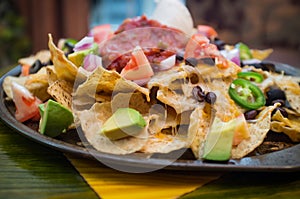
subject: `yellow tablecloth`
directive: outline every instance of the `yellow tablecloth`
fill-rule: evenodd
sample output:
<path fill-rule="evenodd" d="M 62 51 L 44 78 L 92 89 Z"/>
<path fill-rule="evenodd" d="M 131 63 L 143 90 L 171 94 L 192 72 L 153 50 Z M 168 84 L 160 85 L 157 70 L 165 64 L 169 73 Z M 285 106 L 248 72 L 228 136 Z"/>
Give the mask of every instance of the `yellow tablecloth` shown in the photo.
<path fill-rule="evenodd" d="M 87 182 L 102 199 L 117 199 L 121 198 L 126 199 L 126 198 L 133 199 L 154 199 L 152 198 L 168 199 L 177 198 L 182 195 L 190 192 L 217 178 L 221 175 L 218 173 L 198 173 L 194 175 L 190 172 L 186 172 L 166 170 L 147 173 L 134 174 L 121 172 L 107 167 L 103 167 L 99 162 L 92 160 L 79 158 L 72 156 L 67 156 L 71 162 Z"/>

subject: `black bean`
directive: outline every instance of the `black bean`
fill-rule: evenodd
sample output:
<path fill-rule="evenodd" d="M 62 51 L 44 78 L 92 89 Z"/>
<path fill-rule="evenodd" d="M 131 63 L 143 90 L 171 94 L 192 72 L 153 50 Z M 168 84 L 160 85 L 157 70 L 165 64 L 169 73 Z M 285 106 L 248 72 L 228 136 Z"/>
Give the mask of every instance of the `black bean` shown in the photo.
<path fill-rule="evenodd" d="M 176 60 L 180 62 L 184 60 L 184 53 L 179 51 L 179 52 L 176 53 Z"/>
<path fill-rule="evenodd" d="M 208 58 L 201 58 L 198 62 L 212 66 L 216 65 L 215 64 L 215 59 L 213 58 L 206 57 Z"/>
<path fill-rule="evenodd" d="M 282 89 L 277 88 L 273 88 L 271 87 L 269 91 L 266 92 L 267 98 L 267 105 L 271 105 L 272 103 L 272 101 L 280 99 L 285 101 L 286 99 L 286 97 L 284 91 L 280 90 Z"/>
<path fill-rule="evenodd" d="M 216 94 L 213 92 L 208 92 L 205 96 L 205 101 L 210 104 L 214 104 L 217 98 Z"/>
<path fill-rule="evenodd" d="M 287 118 L 288 117 L 288 113 L 287 112 L 284 108 L 280 107 L 276 107 L 272 112 L 272 116 L 274 114 L 279 110 L 281 113 L 283 117 Z"/>
<path fill-rule="evenodd" d="M 216 38 L 211 42 L 217 46 L 218 50 L 224 50 L 225 48 L 225 42 L 224 41 L 219 39 L 220 38 Z"/>
<path fill-rule="evenodd" d="M 195 67 L 197 66 L 198 62 L 198 60 L 196 58 L 192 57 L 187 57 L 189 58 L 185 59 L 185 64 Z"/>
<path fill-rule="evenodd" d="M 36 60 L 30 68 L 30 72 L 29 70 L 30 74 L 32 74 L 38 72 L 43 66 L 43 65 L 40 60 Z"/>
<path fill-rule="evenodd" d="M 258 114 L 258 111 L 256 110 L 250 110 L 246 112 L 245 111 L 244 116 L 246 120 L 250 120 L 255 119 Z"/>
<path fill-rule="evenodd" d="M 196 86 L 192 89 L 192 93 L 194 97 L 197 101 L 202 102 L 205 100 L 205 94 L 200 86 Z"/>
<path fill-rule="evenodd" d="M 74 52 L 74 50 L 73 50 L 75 46 L 73 43 L 66 41 L 64 44 L 65 50 L 64 51 L 68 54 L 70 54 Z"/>

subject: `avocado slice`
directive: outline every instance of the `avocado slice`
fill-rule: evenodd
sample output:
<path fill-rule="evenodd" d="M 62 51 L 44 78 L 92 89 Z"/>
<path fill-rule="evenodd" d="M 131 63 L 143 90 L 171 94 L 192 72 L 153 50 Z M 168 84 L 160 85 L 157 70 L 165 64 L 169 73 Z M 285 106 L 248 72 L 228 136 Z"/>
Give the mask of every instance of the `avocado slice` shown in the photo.
<path fill-rule="evenodd" d="M 63 132 L 72 124 L 74 119 L 73 116 L 72 112 L 67 108 L 55 101 L 51 99 L 46 102 L 48 103 L 39 106 L 40 112 L 42 117 L 40 122 L 39 131 L 42 134 L 44 134 L 51 137 L 55 137 L 62 133 Z"/>
<path fill-rule="evenodd" d="M 39 108 L 40 115 L 43 116 L 45 109 L 45 104 L 41 104 L 37 107 Z"/>
<path fill-rule="evenodd" d="M 84 50 L 74 52 L 68 55 L 68 59 L 72 62 L 78 67 L 80 67 L 82 64 L 86 55 L 91 54 L 97 54 L 98 52 L 98 44 L 94 43 L 93 43 L 91 48 Z"/>
<path fill-rule="evenodd" d="M 231 153 L 234 134 L 236 127 L 236 120 L 234 119 L 228 122 L 222 122 L 219 118 L 215 118 L 212 125 L 210 130 L 206 138 L 206 140 L 204 144 L 203 159 L 215 161 L 225 161 L 230 159 Z"/>
<path fill-rule="evenodd" d="M 131 136 L 134 136 L 141 132 L 146 125 L 146 122 L 142 116 L 139 112 L 131 108 L 120 108 L 104 123 L 100 132 L 111 140 L 116 140 Z"/>

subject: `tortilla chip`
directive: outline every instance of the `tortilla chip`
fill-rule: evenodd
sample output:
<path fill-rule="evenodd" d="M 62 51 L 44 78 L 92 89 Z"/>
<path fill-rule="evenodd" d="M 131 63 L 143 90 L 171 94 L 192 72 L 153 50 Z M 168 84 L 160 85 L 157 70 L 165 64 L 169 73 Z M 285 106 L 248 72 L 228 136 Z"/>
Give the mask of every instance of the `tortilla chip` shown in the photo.
<path fill-rule="evenodd" d="M 166 71 L 162 71 L 153 76 L 147 84 L 149 89 L 155 87 L 159 88 L 156 94 L 156 99 L 169 106 L 175 109 L 178 115 L 179 114 L 186 111 L 194 110 L 199 104 L 192 95 L 191 89 L 192 87 L 190 82 L 185 78 L 188 78 L 189 72 L 185 71 L 184 66 L 179 66 Z M 185 93 L 187 89 L 191 92 L 187 94 Z"/>
<path fill-rule="evenodd" d="M 178 113 L 193 110 L 198 107 L 203 107 L 205 102 L 198 102 L 194 97 L 192 91 L 195 86 L 200 86 L 205 93 L 210 92 L 214 92 L 217 96 L 217 100 L 214 106 L 223 121 L 227 121 L 240 115 L 242 109 L 235 104 L 233 100 L 229 97 L 228 93 L 228 89 L 230 84 L 238 71 L 240 71 L 240 68 L 232 73 L 233 76 L 225 77 L 222 71 L 216 67 L 203 65 L 204 66 L 198 65 L 197 67 L 185 66 L 181 66 L 186 73 L 184 76 L 188 79 L 181 81 L 181 89 L 182 93 L 168 89 L 160 89 L 157 93 L 157 99 L 168 105 L 173 107 Z M 206 74 L 207 70 L 210 72 Z M 219 75 L 216 73 L 220 73 Z M 228 118 L 226 119 L 226 115 Z"/>
<path fill-rule="evenodd" d="M 203 148 L 206 136 L 209 131 L 211 123 L 212 117 L 212 112 L 211 108 L 208 104 L 204 109 L 199 107 L 195 109 L 192 113 L 190 117 L 190 124 L 188 130 L 188 139 L 189 139 L 191 143 L 190 147 L 194 155 L 197 159 L 201 158 L 203 154 Z"/>
<path fill-rule="evenodd" d="M 29 77 L 29 76 L 16 77 L 12 76 L 9 76 L 5 77 L 5 78 L 3 82 L 3 89 L 5 92 L 7 96 L 8 101 L 9 100 L 13 98 L 12 87 L 12 82 L 15 82 L 19 84 L 20 85 L 24 86 L 25 84 L 25 83 Z"/>
<path fill-rule="evenodd" d="M 141 152 L 146 153 L 167 153 L 184 148 L 189 148 L 190 142 L 187 132 L 187 125 L 180 125 L 178 118 L 178 116 L 173 108 L 169 107 L 165 107 L 161 105 L 157 104 L 152 106 L 150 112 L 151 116 L 151 120 L 148 128 L 150 134 L 147 142 L 141 150 Z"/>
<path fill-rule="evenodd" d="M 147 84 L 147 87 L 150 89 L 154 87 L 159 87 L 160 89 L 169 88 L 170 88 L 171 83 L 179 79 L 183 79 L 187 77 L 188 73 L 184 71 L 182 67 L 178 66 L 180 67 L 174 67 L 169 70 L 163 71 L 161 71 L 157 73 L 152 77 L 151 78 Z"/>
<path fill-rule="evenodd" d="M 294 142 L 300 142 L 300 118 L 299 116 L 289 115 L 289 117 L 287 118 L 283 117 L 283 116 L 280 111 L 276 111 L 276 113 L 272 116 L 271 129 L 272 131 L 280 133 L 284 133 L 289 136 L 290 139 Z"/>
<path fill-rule="evenodd" d="M 228 93 L 228 89 L 231 82 L 232 82 L 231 78 L 227 79 L 215 79 L 211 81 L 206 83 L 206 85 L 210 91 L 215 93 L 217 97 L 216 101 L 213 105 L 214 110 L 215 108 L 215 113 L 218 118 L 219 118 L 224 122 L 230 121 L 231 120 L 237 117 L 242 114 L 243 110 L 242 108 L 237 105 L 236 104 L 231 98 Z"/>
<path fill-rule="evenodd" d="M 241 158 L 245 156 L 251 152 L 263 142 L 267 134 L 271 127 L 271 115 L 272 111 L 280 104 L 276 104 L 273 106 L 265 107 L 259 114 L 256 118 L 257 121 L 254 123 L 248 123 L 249 130 L 250 136 L 248 139 L 244 139 L 240 144 L 235 147 L 232 148 L 231 156 L 233 159 L 237 159 Z"/>
<path fill-rule="evenodd" d="M 178 114 L 176 118 L 178 126 L 179 125 L 189 125 L 190 123 L 190 116 L 193 111 L 193 110 L 189 111 L 186 111 L 179 114 Z"/>
<path fill-rule="evenodd" d="M 149 89 L 141 87 L 131 81 L 125 79 L 120 76 L 120 74 L 114 71 L 108 71 L 102 67 L 98 67 L 87 79 L 85 82 L 79 85 L 74 94 L 73 104 L 77 110 L 82 110 L 83 107 L 89 109 L 95 102 L 96 96 L 111 96 L 115 95 L 119 93 L 130 93 L 139 92 L 145 95 L 148 102 L 150 100 L 149 95 Z"/>
<path fill-rule="evenodd" d="M 194 72 L 196 70 L 200 77 L 201 77 L 204 79 L 215 79 L 219 78 L 236 77 L 237 75 L 237 73 L 241 71 L 241 67 L 240 67 L 234 63 L 228 60 L 229 67 L 222 69 L 215 66 L 212 66 L 204 64 L 198 64 L 197 67 L 194 68 Z M 188 68 L 192 67 L 190 66 L 185 66 L 185 70 Z"/>
<path fill-rule="evenodd" d="M 263 60 L 269 57 L 270 55 L 273 51 L 273 49 L 268 49 L 260 50 L 256 49 L 252 49 L 250 50 L 252 55 L 254 59 Z"/>
<path fill-rule="evenodd" d="M 50 50 L 51 54 L 51 59 L 54 65 L 55 69 L 58 79 L 66 80 L 67 81 L 74 82 L 74 81 L 76 77 L 78 68 L 72 62 L 68 60 L 63 51 L 56 47 L 53 41 L 51 34 L 49 34 L 49 39 L 48 46 Z"/>
<path fill-rule="evenodd" d="M 300 83 L 300 76 L 289 76 L 292 81 Z M 298 72 L 298 74 L 299 74 L 299 73 Z"/>
<path fill-rule="evenodd" d="M 234 62 L 227 60 L 229 65 L 228 67 L 224 69 L 219 69 L 218 67 L 214 67 L 218 69 L 219 73 L 214 72 L 216 73 L 214 74 L 219 74 L 220 76 L 220 78 L 235 77 L 237 74 L 238 73 L 242 70 L 241 67 L 234 63 Z"/>
<path fill-rule="evenodd" d="M 193 110 L 199 106 L 200 104 L 192 97 L 188 97 L 184 95 L 180 94 L 177 93 L 168 89 L 163 89 L 165 90 L 159 90 L 157 93 L 157 99 L 169 106 L 170 106 L 176 110 L 177 114 L 179 114 L 183 112 Z"/>
<path fill-rule="evenodd" d="M 178 134 L 177 129 L 178 122 L 177 115 L 176 111 L 171 107 L 157 104 L 152 105 L 147 101 L 142 93 L 137 92 L 132 94 L 130 93 L 120 93 L 114 96 L 111 103 L 113 109 L 117 109 L 123 107 L 129 107 L 134 109 L 138 111 L 145 116 L 149 116 L 150 123 L 148 127 L 149 137 L 146 143 L 141 150 L 141 152 L 148 153 L 168 153 L 175 150 L 182 148 L 187 147 L 187 137 L 185 137 L 181 134 Z"/>
<path fill-rule="evenodd" d="M 29 76 L 24 85 L 32 94 L 40 99 L 40 100 L 45 101 L 50 98 L 50 96 L 47 91 L 49 85 L 47 79 L 47 74 L 45 73 L 38 73 L 30 75 Z M 44 68 L 43 68 L 44 70 L 46 69 Z"/>
<path fill-rule="evenodd" d="M 300 113 L 299 113 L 294 110 L 287 108 L 285 109 L 288 114 L 288 115 L 292 115 L 295 116 L 300 117 Z"/>
<path fill-rule="evenodd" d="M 35 56 L 33 55 L 31 55 L 31 56 L 19 59 L 18 62 L 20 65 L 29 65 L 29 66 L 33 65 L 36 60 Z"/>
<path fill-rule="evenodd" d="M 96 93 L 95 96 L 95 101 L 101 103 L 106 102 L 110 102 L 112 97 L 111 95 L 104 93 Z"/>
<path fill-rule="evenodd" d="M 242 108 L 237 105 L 236 104 L 230 97 L 228 94 L 228 89 L 232 81 L 232 78 L 224 78 L 220 79 L 218 78 L 216 79 L 211 79 L 207 81 L 200 80 L 198 84 L 187 84 L 183 85 L 184 89 L 183 89 L 185 96 L 189 96 L 190 98 L 194 99 L 192 92 L 193 87 L 198 86 L 200 86 L 205 93 L 210 92 L 211 92 L 215 93 L 217 97 L 215 102 L 213 105 L 213 107 L 215 111 L 216 116 L 225 122 L 237 117 L 242 114 L 243 110 Z M 205 102 L 199 103 L 194 102 L 193 104 L 198 106 L 199 107 L 204 107 Z"/>
<path fill-rule="evenodd" d="M 73 85 L 70 83 L 64 80 L 58 80 L 49 86 L 47 90 L 50 95 L 59 103 L 68 108 L 71 110 L 72 110 L 72 95 Z"/>
<path fill-rule="evenodd" d="M 53 65 L 51 66 L 47 66 L 46 68 L 47 80 L 49 85 L 53 84 L 54 82 L 58 80 L 58 78 L 54 67 Z"/>
<path fill-rule="evenodd" d="M 51 56 L 50 51 L 48 50 L 42 50 L 38 52 L 34 55 L 32 55 L 28 57 L 19 59 L 18 62 L 19 64 L 23 65 L 27 65 L 32 66 L 36 60 L 40 60 L 42 63 L 46 63 L 50 60 Z"/>
<path fill-rule="evenodd" d="M 122 155 L 127 154 L 133 153 L 141 149 L 145 144 L 147 140 L 147 126 L 141 133 L 134 137 L 128 137 L 123 139 L 112 141 L 103 135 L 99 132 L 102 126 L 107 119 L 112 115 L 111 105 L 110 101 L 105 103 L 95 103 L 90 110 L 86 110 L 78 112 L 77 111 L 77 115 L 81 123 L 81 126 L 83 130 L 84 135 L 90 144 L 97 150 L 106 153 Z"/>
<path fill-rule="evenodd" d="M 153 134 L 158 134 L 162 132 L 165 129 L 171 128 L 175 129 L 179 123 L 178 124 L 177 114 L 173 108 L 166 106 L 165 106 L 158 104 L 154 104 L 155 105 L 152 105 L 150 111 L 149 109 L 150 120 L 149 129 L 149 133 L 155 135 Z"/>
<path fill-rule="evenodd" d="M 300 113 L 300 87 L 299 82 L 295 81 L 292 76 L 287 76 L 279 75 L 275 80 L 276 84 L 278 85 L 280 89 L 284 91 L 286 96 L 287 100 L 292 108 L 299 113 Z"/>
<path fill-rule="evenodd" d="M 50 98 L 50 96 L 47 92 L 48 84 L 47 78 L 46 69 L 45 67 L 42 67 L 37 73 L 31 74 L 27 76 L 23 76 L 17 77 L 9 76 L 5 78 L 3 84 L 3 88 L 5 92 L 7 95 L 7 99 L 12 99 L 12 95 L 11 84 L 13 82 L 15 82 L 27 88 L 33 95 L 37 97 L 41 100 L 44 101 Z"/>
<path fill-rule="evenodd" d="M 150 103 L 148 102 L 143 94 L 139 92 L 134 92 L 136 93 L 118 93 L 117 95 L 113 96 L 113 98 L 111 102 L 112 108 L 114 110 L 116 110 L 120 108 L 128 108 L 126 107 L 132 108 L 136 110 L 145 116 L 148 116 L 150 107 Z"/>
<path fill-rule="evenodd" d="M 149 154 L 156 153 L 168 153 L 179 149 L 188 147 L 188 141 L 186 137 L 176 136 L 162 133 L 158 133 L 154 135 L 149 135 L 149 137 L 146 143 L 140 151 L 144 153 L 151 153 Z"/>

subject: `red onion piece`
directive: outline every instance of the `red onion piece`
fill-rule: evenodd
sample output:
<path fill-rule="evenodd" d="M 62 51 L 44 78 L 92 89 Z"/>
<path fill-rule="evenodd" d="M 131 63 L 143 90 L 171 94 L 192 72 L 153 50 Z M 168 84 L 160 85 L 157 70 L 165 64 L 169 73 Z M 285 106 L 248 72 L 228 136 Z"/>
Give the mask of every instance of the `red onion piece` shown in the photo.
<path fill-rule="evenodd" d="M 240 57 L 238 56 L 236 56 L 234 57 L 230 60 L 239 66 L 241 66 L 240 59 Z"/>
<path fill-rule="evenodd" d="M 234 49 L 227 51 L 229 50 L 223 50 L 219 52 L 227 59 L 233 62 L 239 66 L 241 65 L 240 60 L 239 50 L 235 48 Z"/>
<path fill-rule="evenodd" d="M 89 49 L 91 47 L 94 41 L 94 39 L 95 38 L 86 36 L 77 43 L 75 45 L 73 50 L 75 51 L 73 52 Z"/>
<path fill-rule="evenodd" d="M 102 58 L 100 56 L 92 54 L 87 54 L 89 55 L 85 56 L 83 64 L 83 68 L 88 71 L 92 72 L 93 71 L 98 67 L 102 67 Z"/>

